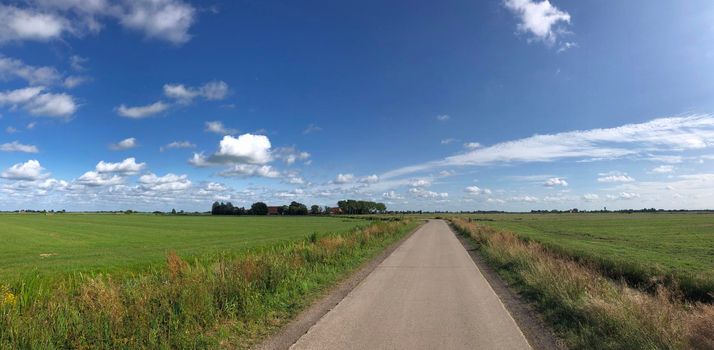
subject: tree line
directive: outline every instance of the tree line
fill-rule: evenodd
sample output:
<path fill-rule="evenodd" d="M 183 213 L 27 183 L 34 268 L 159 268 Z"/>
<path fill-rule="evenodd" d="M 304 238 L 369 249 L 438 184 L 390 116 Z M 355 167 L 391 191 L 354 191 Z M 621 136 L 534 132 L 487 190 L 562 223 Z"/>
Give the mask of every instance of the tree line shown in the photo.
<path fill-rule="evenodd" d="M 354 200 L 343 200 L 338 202 L 338 208 L 334 208 L 326 206 L 312 205 L 309 209 L 305 204 L 293 201 L 290 204 L 276 207 L 270 207 L 263 202 L 255 202 L 248 208 L 235 206 L 230 202 L 221 202 L 217 201 L 213 203 L 211 210 L 211 215 L 266 215 L 270 214 L 283 215 L 317 215 L 338 213 L 339 214 L 367 214 L 382 213 L 386 212 L 386 204 L 368 201 Z"/>

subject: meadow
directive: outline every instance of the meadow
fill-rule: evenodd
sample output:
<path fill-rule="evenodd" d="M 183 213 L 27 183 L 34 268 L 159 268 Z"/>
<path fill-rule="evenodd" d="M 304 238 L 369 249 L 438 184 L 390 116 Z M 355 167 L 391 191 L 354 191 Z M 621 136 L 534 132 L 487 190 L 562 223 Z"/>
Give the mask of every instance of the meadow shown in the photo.
<path fill-rule="evenodd" d="M 627 280 L 630 284 L 645 289 L 650 289 L 662 284 L 675 287 L 692 300 L 712 301 L 714 291 L 714 213 L 571 213 L 567 214 L 498 214 L 470 215 L 471 219 L 481 224 L 510 231 L 525 239 L 537 241 L 551 251 L 596 266 L 606 275 L 612 278 Z"/>
<path fill-rule="evenodd" d="M 386 222 L 324 217 L 201 217 L 130 215 L 77 215 L 62 216 L 12 215 L 2 216 L 2 235 L 13 238 L 12 249 L 3 246 L 3 252 L 13 252 L 14 266 L 8 273 L 24 268 L 37 268 L 37 272 L 0 280 L 0 348 L 47 349 L 103 349 L 248 348 L 282 326 L 325 291 L 374 256 L 418 226 L 418 222 L 405 220 Z M 53 267 L 50 259 L 64 255 L 65 262 Z M 37 256 L 39 251 L 59 252 L 45 258 Z M 57 233 L 53 244 L 43 245 L 43 240 Z M 37 260 L 49 266 L 38 266 Z"/>
<path fill-rule="evenodd" d="M 63 273 L 85 272 L 92 273 L 101 272 L 124 273 L 135 272 L 164 261 L 168 251 L 172 251 L 189 260 L 195 257 L 206 258 L 229 252 L 303 238 L 312 233 L 344 232 L 358 226 L 368 224 L 363 220 L 326 217 L 170 216 L 143 214 L 56 214 L 52 215 L 34 214 L 0 214 L 0 281 L 25 277 L 30 273 L 54 278 Z"/>

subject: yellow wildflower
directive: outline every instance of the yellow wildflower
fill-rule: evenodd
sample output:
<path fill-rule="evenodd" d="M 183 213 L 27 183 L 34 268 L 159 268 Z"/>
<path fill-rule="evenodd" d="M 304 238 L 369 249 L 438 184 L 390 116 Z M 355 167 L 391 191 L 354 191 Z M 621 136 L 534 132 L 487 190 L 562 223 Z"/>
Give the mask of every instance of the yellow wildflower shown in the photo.
<path fill-rule="evenodd" d="M 15 295 L 11 292 L 7 291 L 9 292 L 5 292 L 2 299 L 2 305 L 9 305 L 14 306 L 16 303 L 17 299 Z"/>

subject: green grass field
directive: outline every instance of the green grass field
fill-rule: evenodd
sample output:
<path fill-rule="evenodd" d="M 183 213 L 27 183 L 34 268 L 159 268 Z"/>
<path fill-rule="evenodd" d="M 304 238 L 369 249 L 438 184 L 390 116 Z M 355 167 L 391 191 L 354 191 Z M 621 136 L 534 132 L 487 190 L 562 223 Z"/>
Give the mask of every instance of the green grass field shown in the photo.
<path fill-rule="evenodd" d="M 281 241 L 301 239 L 312 233 L 344 232 L 354 227 L 368 224 L 363 220 L 326 217 L 246 217 L 204 216 L 164 216 L 133 214 L 58 214 L 52 215 L 30 214 L 1 214 L 0 222 L 0 280 L 16 278 L 35 271 L 46 276 L 67 272 L 105 272 L 122 273 L 131 272 L 165 261 L 167 252 L 172 250 L 184 257 L 204 257 L 247 248 L 268 245 Z"/>
<path fill-rule="evenodd" d="M 604 267 L 610 273 L 640 282 L 659 276 L 673 276 L 682 286 L 686 293 L 696 297 L 714 291 L 714 214 L 702 213 L 639 213 L 629 214 L 609 213 L 605 214 L 597 213 L 581 214 L 521 214 L 469 215 L 480 223 L 514 232 L 523 237 L 541 242 L 547 246 L 568 255 L 592 261 Z"/>

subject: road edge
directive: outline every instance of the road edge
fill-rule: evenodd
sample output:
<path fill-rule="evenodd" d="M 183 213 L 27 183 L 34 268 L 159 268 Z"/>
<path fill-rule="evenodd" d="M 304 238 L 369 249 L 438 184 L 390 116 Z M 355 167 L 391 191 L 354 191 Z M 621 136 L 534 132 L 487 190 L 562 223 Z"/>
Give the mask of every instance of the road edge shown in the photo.
<path fill-rule="evenodd" d="M 338 304 L 390 255 L 417 231 L 422 228 L 426 220 L 399 240 L 393 243 L 377 255 L 370 260 L 362 264 L 358 269 L 336 285 L 330 288 L 324 295 L 320 297 L 304 310 L 299 313 L 292 321 L 251 349 L 258 350 L 278 350 L 287 349 L 299 340 L 315 324 Z"/>
<path fill-rule="evenodd" d="M 547 324 L 534 307 L 524 299 L 505 281 L 495 271 L 478 252 L 478 244 L 468 237 L 457 232 L 447 220 L 450 229 L 457 238 L 469 255 L 474 263 L 491 287 L 501 301 L 504 306 L 514 320 L 531 347 L 535 350 L 542 350 L 550 349 L 567 350 L 564 341 L 559 338 Z"/>

